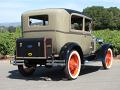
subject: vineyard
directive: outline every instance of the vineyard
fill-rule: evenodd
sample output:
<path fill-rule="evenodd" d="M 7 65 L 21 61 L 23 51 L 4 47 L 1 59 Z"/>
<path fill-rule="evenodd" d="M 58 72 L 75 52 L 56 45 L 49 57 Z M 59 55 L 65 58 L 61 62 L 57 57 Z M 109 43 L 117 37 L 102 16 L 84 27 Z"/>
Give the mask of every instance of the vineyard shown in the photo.
<path fill-rule="evenodd" d="M 22 37 L 21 36 L 21 31 L 20 27 L 17 27 L 15 31 L 16 32 L 3 31 L 5 32 L 0 32 L 0 54 L 3 55 L 14 55 L 15 48 L 15 44 L 16 38 Z"/>
<path fill-rule="evenodd" d="M 120 30 L 113 30 L 105 29 L 107 30 L 103 30 L 93 31 L 93 35 L 94 35 L 98 38 L 102 38 L 103 39 L 105 43 L 111 43 L 114 47 L 114 54 L 116 55 L 120 54 Z"/>
<path fill-rule="evenodd" d="M 16 38 L 22 37 L 21 36 L 21 31 L 20 27 L 17 27 L 15 31 L 16 32 L 11 32 L 7 31 L 3 32 L 0 32 L 0 54 L 3 55 L 14 55 L 15 48 L 15 44 Z M 112 43 L 114 47 L 114 53 L 115 55 L 120 54 L 120 31 L 118 30 L 111 30 L 107 29 L 105 30 L 101 30 L 93 31 L 93 35 L 97 37 L 98 38 L 103 38 L 104 42 L 107 43 Z"/>

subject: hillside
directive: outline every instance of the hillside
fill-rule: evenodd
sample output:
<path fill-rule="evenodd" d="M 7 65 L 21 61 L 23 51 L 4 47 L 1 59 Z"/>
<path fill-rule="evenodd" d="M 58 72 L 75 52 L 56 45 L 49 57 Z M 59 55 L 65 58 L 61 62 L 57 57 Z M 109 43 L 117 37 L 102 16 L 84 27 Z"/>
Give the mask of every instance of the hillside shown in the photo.
<path fill-rule="evenodd" d="M 7 27 L 12 26 L 16 27 L 21 25 L 21 23 L 19 22 L 15 22 L 11 23 L 0 23 L 0 26 L 4 26 Z"/>

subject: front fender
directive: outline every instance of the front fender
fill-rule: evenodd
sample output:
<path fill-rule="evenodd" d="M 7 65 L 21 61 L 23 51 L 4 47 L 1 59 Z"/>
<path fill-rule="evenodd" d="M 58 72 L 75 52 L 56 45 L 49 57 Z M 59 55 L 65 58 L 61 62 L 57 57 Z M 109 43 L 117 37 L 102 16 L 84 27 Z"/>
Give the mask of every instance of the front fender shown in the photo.
<path fill-rule="evenodd" d="M 109 48 L 113 49 L 113 48 L 112 44 L 108 44 L 110 43 L 106 44 L 102 44 L 100 48 L 97 49 L 95 53 L 97 61 L 98 60 L 104 60 L 106 55 L 106 53 L 108 49 Z"/>

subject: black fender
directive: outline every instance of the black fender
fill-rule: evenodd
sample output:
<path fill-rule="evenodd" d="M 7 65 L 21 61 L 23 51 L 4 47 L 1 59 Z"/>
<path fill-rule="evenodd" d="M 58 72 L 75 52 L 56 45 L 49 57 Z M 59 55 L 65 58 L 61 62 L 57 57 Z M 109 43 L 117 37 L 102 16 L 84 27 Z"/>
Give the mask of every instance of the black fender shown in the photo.
<path fill-rule="evenodd" d="M 69 54 L 71 50 L 75 50 L 78 51 L 79 54 L 81 59 L 81 63 L 84 64 L 83 57 L 83 53 L 81 47 L 76 43 L 71 42 L 67 43 L 61 48 L 59 56 L 60 56 L 60 59 L 64 59 L 66 56 L 65 57 L 66 53 L 68 56 L 68 52 Z"/>
<path fill-rule="evenodd" d="M 113 49 L 113 45 L 109 43 L 107 44 L 102 44 L 100 48 L 97 49 L 95 53 L 96 57 L 97 60 L 101 60 L 101 61 L 105 59 L 106 53 L 108 49 L 109 48 Z"/>

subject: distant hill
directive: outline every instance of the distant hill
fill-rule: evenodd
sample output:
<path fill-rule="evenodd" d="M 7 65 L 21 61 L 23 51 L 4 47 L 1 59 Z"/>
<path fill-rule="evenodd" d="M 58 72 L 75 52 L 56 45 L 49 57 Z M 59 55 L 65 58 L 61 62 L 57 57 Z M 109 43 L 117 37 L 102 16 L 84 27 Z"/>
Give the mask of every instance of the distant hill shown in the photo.
<path fill-rule="evenodd" d="M 17 26 L 21 26 L 21 23 L 19 22 L 14 22 L 12 23 L 0 23 L 0 26 L 4 26 L 7 27 L 12 26 L 16 27 Z"/>

